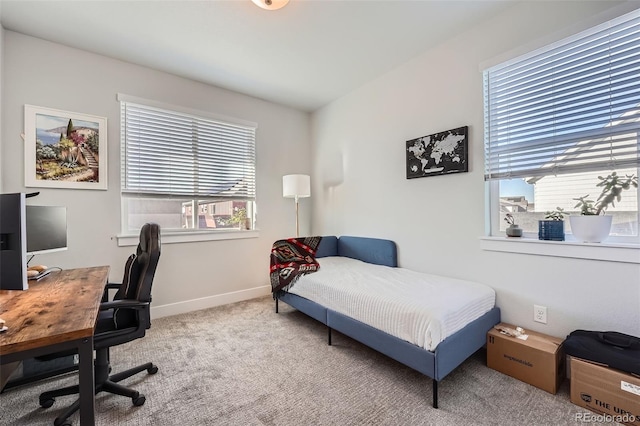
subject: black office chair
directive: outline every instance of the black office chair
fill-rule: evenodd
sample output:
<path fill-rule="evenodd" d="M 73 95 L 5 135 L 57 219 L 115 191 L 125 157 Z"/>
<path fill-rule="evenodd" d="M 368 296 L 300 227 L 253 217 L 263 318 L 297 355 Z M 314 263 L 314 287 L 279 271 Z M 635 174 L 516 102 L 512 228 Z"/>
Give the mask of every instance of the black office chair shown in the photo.
<path fill-rule="evenodd" d="M 149 363 L 109 376 L 111 369 L 109 361 L 109 348 L 143 337 L 150 326 L 150 308 L 152 283 L 160 255 L 160 229 L 157 224 L 147 223 L 141 229 L 140 240 L 136 253 L 131 255 L 126 262 L 123 282 L 119 284 L 108 284 L 102 301 L 94 335 L 95 363 L 95 394 L 103 391 L 130 397 L 135 407 L 145 404 L 145 396 L 134 390 L 117 383 L 146 369 L 149 374 L 157 374 L 158 368 L 154 364 Z M 39 398 L 40 405 L 45 408 L 51 407 L 58 396 L 76 394 L 79 390 L 78 385 L 72 386 L 42 393 Z M 54 426 L 69 425 L 68 417 L 80 408 L 78 400 L 54 421 Z M 118 289 L 112 301 L 108 301 L 108 289 Z M 54 354 L 52 358 L 68 355 L 69 352 Z"/>

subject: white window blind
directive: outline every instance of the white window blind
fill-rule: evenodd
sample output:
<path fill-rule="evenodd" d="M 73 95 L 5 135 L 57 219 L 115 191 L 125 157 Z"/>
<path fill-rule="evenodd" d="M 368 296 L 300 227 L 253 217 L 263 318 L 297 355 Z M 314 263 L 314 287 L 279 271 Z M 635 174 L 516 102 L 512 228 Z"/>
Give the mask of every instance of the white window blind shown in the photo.
<path fill-rule="evenodd" d="M 484 71 L 485 119 L 485 179 L 490 180 L 563 174 L 587 171 L 620 169 L 639 166 L 640 100 L 640 9 L 619 18 L 543 49 Z"/>
<path fill-rule="evenodd" d="M 234 199 L 255 200 L 255 125 L 244 125 L 128 101 L 126 97 L 118 95 L 121 102 L 121 133 L 122 144 L 121 167 L 122 193 L 126 196 L 142 196 L 162 198 L 173 197 L 182 197 L 206 200 Z"/>

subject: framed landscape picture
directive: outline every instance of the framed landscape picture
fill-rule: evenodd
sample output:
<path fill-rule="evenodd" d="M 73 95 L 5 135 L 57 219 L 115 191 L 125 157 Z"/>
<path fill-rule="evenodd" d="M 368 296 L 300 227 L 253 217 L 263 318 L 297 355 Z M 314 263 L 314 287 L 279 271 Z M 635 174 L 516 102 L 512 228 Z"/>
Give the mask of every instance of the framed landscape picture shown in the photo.
<path fill-rule="evenodd" d="M 407 179 L 455 173 L 468 172 L 468 126 L 462 127 L 410 140 L 406 142 L 406 175 Z"/>
<path fill-rule="evenodd" d="M 25 105 L 25 187 L 38 187 L 107 190 L 107 149 L 106 118 L 102 117 L 47 108 Z"/>

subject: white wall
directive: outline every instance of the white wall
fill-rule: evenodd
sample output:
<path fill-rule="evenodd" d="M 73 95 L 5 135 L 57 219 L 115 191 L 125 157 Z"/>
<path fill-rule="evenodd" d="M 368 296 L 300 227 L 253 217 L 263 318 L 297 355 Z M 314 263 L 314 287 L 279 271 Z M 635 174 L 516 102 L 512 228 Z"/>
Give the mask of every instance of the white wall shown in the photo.
<path fill-rule="evenodd" d="M 602 11 L 621 2 L 529 2 L 512 8 L 477 27 L 461 32 L 457 38 L 440 45 L 312 114 L 314 169 L 313 232 L 322 235 L 355 235 L 388 238 L 398 243 L 400 267 L 474 280 L 491 285 L 497 292 L 497 304 L 502 310 L 502 320 L 561 337 L 576 328 L 614 330 L 640 335 L 640 265 L 482 251 L 478 239 L 485 234 L 485 185 L 483 179 L 483 105 L 481 65 L 515 50 L 524 53 L 529 48 L 538 47 L 620 14 L 621 9 L 601 15 Z M 405 141 L 465 125 L 469 126 L 470 171 L 466 173 L 409 180 L 405 178 Z M 341 157 L 343 165 L 343 183 L 329 188 L 321 180 L 336 175 L 335 168 Z M 534 304 L 548 306 L 547 326 L 532 322 Z M 625 12 L 638 7 L 636 3 L 622 5 Z"/>
<path fill-rule="evenodd" d="M 182 311 L 268 293 L 269 251 L 274 240 L 291 236 L 296 231 L 293 201 L 282 197 L 282 175 L 290 173 L 311 173 L 309 122 L 308 114 L 261 100 L 160 72 L 9 31 L 5 31 L 3 112 L 5 120 L 1 135 L 2 145 L 3 192 L 33 191 L 38 189 L 24 187 L 24 152 L 20 134 L 23 130 L 24 104 L 28 104 L 107 117 L 108 121 L 108 191 L 84 190 L 40 189 L 40 195 L 28 202 L 33 204 L 65 205 L 68 212 L 68 251 L 39 256 L 32 262 L 67 268 L 94 265 L 111 265 L 111 280 L 121 280 L 125 259 L 136 247 L 118 247 L 114 237 L 120 231 L 119 118 L 119 104 L 116 100 L 116 92 L 257 122 L 257 214 L 260 237 L 250 239 L 174 244 L 164 244 L 153 290 L 155 312 L 164 305 L 163 313 Z M 307 213 L 303 218 L 300 231 L 307 233 L 310 226 Z M 170 307 L 166 305 L 202 298 L 196 303 Z M 310 204 L 302 199 L 301 210 L 310 212 Z"/>

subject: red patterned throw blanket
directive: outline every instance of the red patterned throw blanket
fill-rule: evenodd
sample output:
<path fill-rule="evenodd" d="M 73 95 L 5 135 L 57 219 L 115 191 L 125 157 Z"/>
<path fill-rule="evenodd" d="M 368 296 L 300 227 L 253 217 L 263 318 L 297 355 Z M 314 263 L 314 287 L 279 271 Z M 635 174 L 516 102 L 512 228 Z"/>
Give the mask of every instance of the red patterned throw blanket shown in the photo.
<path fill-rule="evenodd" d="M 274 299 L 278 291 L 288 291 L 300 277 L 306 274 L 315 272 L 319 269 L 319 265 L 315 258 L 316 251 L 322 238 L 323 237 L 306 237 L 304 238 L 292 238 L 284 240 L 278 240 L 273 244 L 270 257 L 270 278 Z"/>

